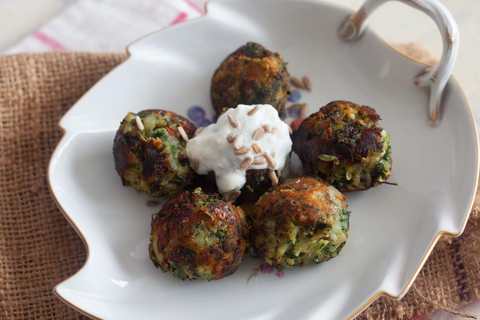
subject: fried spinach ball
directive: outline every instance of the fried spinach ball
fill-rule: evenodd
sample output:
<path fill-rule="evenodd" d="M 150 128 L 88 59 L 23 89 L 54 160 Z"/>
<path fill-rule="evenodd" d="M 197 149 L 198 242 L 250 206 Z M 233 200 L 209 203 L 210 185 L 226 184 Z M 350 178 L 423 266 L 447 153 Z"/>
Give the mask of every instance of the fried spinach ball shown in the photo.
<path fill-rule="evenodd" d="M 247 227 L 243 210 L 229 202 L 225 202 L 217 195 L 208 195 L 198 188 L 192 192 L 186 191 L 167 201 L 152 221 L 151 238 L 149 250 L 151 258 L 156 267 L 160 267 L 163 271 L 172 273 L 180 279 L 195 279 L 216 280 L 232 274 L 237 269 L 243 258 L 246 248 Z"/>
<path fill-rule="evenodd" d="M 252 243 L 256 254 L 268 264 L 278 268 L 323 262 L 337 256 L 345 244 L 348 237 L 349 223 L 349 214 L 345 196 L 332 186 L 324 182 L 311 177 L 302 177 L 289 180 L 260 197 L 255 206 L 252 219 Z"/>
<path fill-rule="evenodd" d="M 218 116 L 224 112 L 227 108 L 234 108 L 240 104 L 271 104 L 277 111 L 282 119 L 285 115 L 285 106 L 289 92 L 289 74 L 286 67 L 286 63 L 282 59 L 278 53 L 274 53 L 265 48 L 261 45 L 253 42 L 249 42 L 239 48 L 227 57 L 216 70 L 212 78 L 211 85 L 211 97 L 213 106 L 216 111 Z"/>
<path fill-rule="evenodd" d="M 128 113 L 122 121 L 114 139 L 113 151 L 116 170 L 122 179 L 122 183 L 126 186 L 130 186 L 139 191 L 144 192 L 154 197 L 170 196 L 182 191 L 191 184 L 195 174 L 189 163 L 186 153 L 186 143 L 182 136 L 180 126 L 188 137 L 193 137 L 196 128 L 190 121 L 172 112 L 160 110 L 147 110 L 137 113 Z"/>
<path fill-rule="evenodd" d="M 293 149 L 302 161 L 305 173 L 322 178 L 342 191 L 349 191 L 364 190 L 384 182 L 389 178 L 392 166 L 390 135 L 378 125 L 380 117 L 374 109 L 367 106 L 363 106 L 347 101 L 333 101 L 326 105 L 303 121 L 299 129 L 293 133 Z"/>

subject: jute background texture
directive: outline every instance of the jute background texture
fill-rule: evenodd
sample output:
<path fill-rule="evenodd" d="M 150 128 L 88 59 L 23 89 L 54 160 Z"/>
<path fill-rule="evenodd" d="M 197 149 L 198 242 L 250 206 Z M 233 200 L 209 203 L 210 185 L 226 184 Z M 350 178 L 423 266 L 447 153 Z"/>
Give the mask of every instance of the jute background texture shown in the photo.
<path fill-rule="evenodd" d="M 84 244 L 57 208 L 49 192 L 46 175 L 49 158 L 62 134 L 57 124 L 62 115 L 97 81 L 116 65 L 125 59 L 126 55 L 112 54 L 51 53 L 47 54 L 4 56 L 0 58 L 0 319 L 82 319 L 80 314 L 62 303 L 53 295 L 52 290 L 55 285 L 68 277 L 81 267 L 86 257 Z M 457 239 L 442 239 L 436 247 L 409 293 L 401 302 L 383 296 L 362 314 L 358 319 L 411 319 L 418 315 L 429 314 L 433 310 L 441 308 L 453 311 L 459 307 L 480 298 L 480 214 L 476 204 L 464 235 Z"/>

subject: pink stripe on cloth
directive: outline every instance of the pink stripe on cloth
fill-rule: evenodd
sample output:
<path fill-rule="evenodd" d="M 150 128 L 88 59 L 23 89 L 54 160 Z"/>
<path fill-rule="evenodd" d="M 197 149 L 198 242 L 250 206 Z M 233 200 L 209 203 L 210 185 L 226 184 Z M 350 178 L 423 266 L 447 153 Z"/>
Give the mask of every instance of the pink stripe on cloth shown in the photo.
<path fill-rule="evenodd" d="M 202 8 L 197 4 L 193 1 L 191 0 L 182 0 L 193 9 L 199 13 L 202 14 L 204 14 L 204 12 L 203 8 Z"/>
<path fill-rule="evenodd" d="M 55 51 L 64 51 L 65 49 L 63 45 L 53 38 L 46 34 L 40 31 L 38 31 L 33 34 L 35 38 L 50 48 Z"/>
<path fill-rule="evenodd" d="M 188 19 L 188 14 L 185 12 L 181 12 L 168 24 L 171 26 L 172 26 L 179 23 L 183 22 Z"/>

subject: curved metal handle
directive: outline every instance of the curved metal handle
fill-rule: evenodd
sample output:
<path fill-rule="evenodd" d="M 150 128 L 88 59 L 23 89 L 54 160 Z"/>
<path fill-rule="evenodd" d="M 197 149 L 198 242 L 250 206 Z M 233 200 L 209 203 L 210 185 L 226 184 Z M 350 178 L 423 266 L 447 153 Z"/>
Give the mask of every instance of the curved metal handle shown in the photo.
<path fill-rule="evenodd" d="M 395 0 L 406 4 L 427 14 L 434 20 L 441 34 L 443 45 L 443 51 L 441 59 L 439 63 L 433 66 L 425 68 L 415 79 L 415 85 L 430 88 L 429 113 L 430 119 L 435 123 L 438 119 L 440 115 L 443 92 L 452 73 L 457 56 L 459 44 L 459 36 L 458 27 L 450 12 L 437 0 Z M 347 41 L 353 41 L 359 39 L 366 25 L 369 16 L 379 7 L 383 4 L 391 0 L 366 0 L 362 7 L 356 12 L 347 18 L 341 25 L 339 29 L 339 36 Z"/>

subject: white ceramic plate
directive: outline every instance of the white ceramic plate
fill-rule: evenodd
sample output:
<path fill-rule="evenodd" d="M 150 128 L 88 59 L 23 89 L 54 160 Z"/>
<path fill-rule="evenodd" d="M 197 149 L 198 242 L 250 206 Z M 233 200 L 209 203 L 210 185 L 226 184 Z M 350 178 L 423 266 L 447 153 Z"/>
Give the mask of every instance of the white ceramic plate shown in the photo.
<path fill-rule="evenodd" d="M 131 56 L 96 85 L 65 115 L 60 124 L 66 132 L 51 159 L 49 177 L 52 191 L 63 211 L 85 240 L 89 253 L 87 262 L 79 272 L 56 287 L 55 292 L 66 302 L 92 316 L 107 319 L 341 319 L 358 313 L 382 293 L 397 297 L 405 294 L 441 233 L 460 234 L 463 230 L 471 208 L 478 177 L 478 153 L 476 129 L 470 109 L 457 83 L 451 79 L 444 102 L 444 117 L 436 128 L 431 127 L 427 119 L 428 92 L 414 86 L 413 79 L 424 67 L 395 52 L 368 29 L 360 42 L 347 43 L 337 39 L 337 27 L 349 12 L 343 9 L 310 1 L 248 0 L 238 1 L 218 0 L 209 2 L 208 16 L 147 36 L 129 47 Z M 209 107 L 209 85 L 212 72 L 228 53 L 251 39 L 283 54 L 292 75 L 308 75 L 314 84 L 312 93 L 303 95 L 302 100 L 312 106 L 312 111 L 332 100 L 346 99 L 373 106 L 383 118 L 382 126 L 392 134 L 394 170 L 391 180 L 399 186 L 383 185 L 370 190 L 349 195 L 351 210 L 351 237 L 340 256 L 324 264 L 288 270 L 282 278 L 270 274 L 260 274 L 247 281 L 258 261 L 248 259 L 235 274 L 219 281 L 207 282 L 183 282 L 154 268 L 147 255 L 150 220 L 155 210 L 145 205 L 146 198 L 133 190 L 122 186 L 113 166 L 112 143 L 115 130 L 126 112 L 159 106 L 184 115 L 193 104 Z"/>

